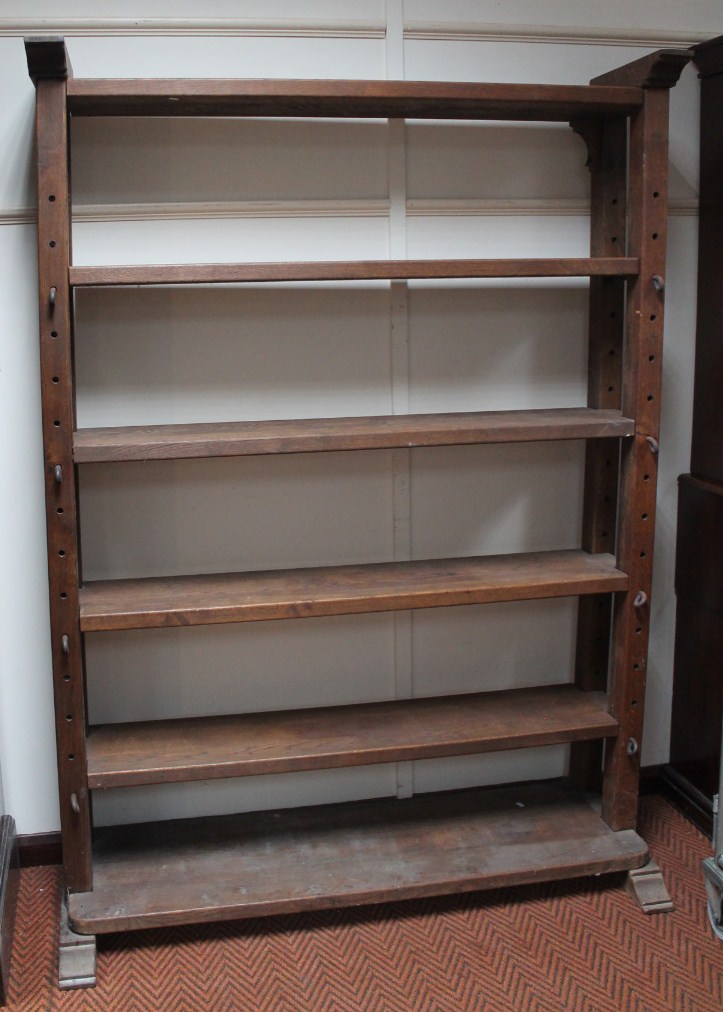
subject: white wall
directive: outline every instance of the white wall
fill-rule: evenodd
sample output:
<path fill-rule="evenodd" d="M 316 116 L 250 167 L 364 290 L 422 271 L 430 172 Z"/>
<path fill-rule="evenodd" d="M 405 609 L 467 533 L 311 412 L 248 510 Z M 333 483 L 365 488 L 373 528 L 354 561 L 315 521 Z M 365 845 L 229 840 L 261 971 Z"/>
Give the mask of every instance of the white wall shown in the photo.
<path fill-rule="evenodd" d="M 5 443 L 2 504 L 6 562 L 0 594 L 0 754 L 7 804 L 22 834 L 52 830 L 57 824 L 37 371 L 32 150 L 33 90 L 26 73 L 21 34 L 26 30 L 63 31 L 77 76 L 223 76 L 384 77 L 579 82 L 642 55 L 658 44 L 685 44 L 723 31 L 716 0 L 688 3 L 520 3 L 423 0 L 356 2 L 145 3 L 117 18 L 117 4 L 74 2 L 61 17 L 49 3 L 26 3 L 22 22 L 0 16 L 0 141 L 0 263 L 5 286 L 0 337 L 0 423 Z M 582 143 L 567 127 L 456 125 L 81 120 L 75 128 L 76 263 L 251 259 L 587 255 L 587 180 Z M 80 424 L 85 425 L 581 404 L 585 397 L 586 295 L 581 283 L 374 286 L 80 293 L 77 332 Z M 94 466 L 82 470 L 83 551 L 87 577 L 193 572 L 570 547 L 580 538 L 581 445 L 559 444 Z M 273 708 L 568 680 L 573 658 L 575 602 L 553 601 L 384 615 L 88 636 L 89 702 L 93 721 Z M 667 759 L 674 627 L 673 573 L 677 474 L 688 470 L 694 327 L 698 80 L 690 68 L 672 95 L 671 206 L 659 511 L 644 764 Z M 503 755 L 108 793 L 94 803 L 98 821 L 265 807 L 556 774 L 564 768 L 564 748 Z"/>

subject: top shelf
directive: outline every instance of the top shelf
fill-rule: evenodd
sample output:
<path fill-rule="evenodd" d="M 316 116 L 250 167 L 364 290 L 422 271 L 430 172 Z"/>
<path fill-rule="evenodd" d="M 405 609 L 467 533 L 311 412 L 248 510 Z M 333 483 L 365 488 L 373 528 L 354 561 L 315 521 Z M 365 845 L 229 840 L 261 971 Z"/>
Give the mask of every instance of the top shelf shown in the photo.
<path fill-rule="evenodd" d="M 580 116 L 626 114 L 642 104 L 642 88 L 628 85 L 550 85 L 363 80 L 165 79 L 67 79 L 67 104 L 71 114 L 85 116 L 218 116 L 391 118 L 567 121 Z"/>

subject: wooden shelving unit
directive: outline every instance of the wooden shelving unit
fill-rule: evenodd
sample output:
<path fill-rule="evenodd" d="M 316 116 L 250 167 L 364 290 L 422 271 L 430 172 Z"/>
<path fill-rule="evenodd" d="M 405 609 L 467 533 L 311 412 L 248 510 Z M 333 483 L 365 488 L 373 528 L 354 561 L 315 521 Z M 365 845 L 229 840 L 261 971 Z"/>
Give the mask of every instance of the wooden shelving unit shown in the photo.
<path fill-rule="evenodd" d="M 70 77 L 63 39 L 27 41 L 29 71 L 37 87 L 40 328 L 51 613 L 61 811 L 69 921 L 61 937 L 61 978 L 66 986 L 92 982 L 92 968 L 63 970 L 64 953 L 91 952 L 94 933 L 359 903 L 638 868 L 647 862 L 647 848 L 635 831 L 653 544 L 665 265 L 668 94 L 690 54 L 664 50 L 581 86 L 369 81 L 81 80 Z M 588 145 L 592 179 L 591 256 L 577 259 L 368 261 L 74 267 L 71 259 L 68 125 L 71 115 L 393 117 L 562 121 L 571 123 Z M 292 281 L 385 280 L 512 277 L 590 277 L 589 382 L 587 403 L 576 408 L 532 410 L 79 429 L 76 424 L 72 342 L 74 289 L 92 286 L 181 285 Z M 85 463 L 554 440 L 587 440 L 583 529 L 579 549 L 514 555 L 94 582 L 83 581 L 79 555 L 77 472 Z M 580 599 L 575 682 L 520 689 L 325 708 L 87 727 L 83 639 L 86 632 L 336 615 L 566 596 Z M 571 743 L 570 771 L 567 780 L 276 812 L 92 831 L 90 795 L 95 790 L 451 756 L 556 743 Z M 599 814 L 583 792 L 602 786 Z"/>

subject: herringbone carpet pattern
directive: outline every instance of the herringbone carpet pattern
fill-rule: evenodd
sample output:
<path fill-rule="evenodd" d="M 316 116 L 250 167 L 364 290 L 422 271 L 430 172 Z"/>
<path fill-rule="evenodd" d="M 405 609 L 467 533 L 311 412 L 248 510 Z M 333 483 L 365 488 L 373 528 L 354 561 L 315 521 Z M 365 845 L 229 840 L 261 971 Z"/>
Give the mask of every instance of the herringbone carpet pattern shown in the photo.
<path fill-rule="evenodd" d="M 723 1008 L 723 948 L 708 927 L 700 862 L 710 852 L 708 841 L 664 800 L 654 797 L 643 799 L 640 828 L 664 874 L 676 908 L 673 914 L 645 916 L 625 893 L 619 879 L 513 889 L 427 901 L 210 926 L 120 935 L 101 941 L 96 990 L 59 993 L 55 987 L 59 876 L 56 868 L 34 868 L 22 872 L 18 928 L 9 993 L 9 1010 L 121 1010 L 125 1012 L 217 1010 L 221 1012 L 468 1012 L 556 1012 L 560 1010 L 634 1012 L 710 1012 Z"/>

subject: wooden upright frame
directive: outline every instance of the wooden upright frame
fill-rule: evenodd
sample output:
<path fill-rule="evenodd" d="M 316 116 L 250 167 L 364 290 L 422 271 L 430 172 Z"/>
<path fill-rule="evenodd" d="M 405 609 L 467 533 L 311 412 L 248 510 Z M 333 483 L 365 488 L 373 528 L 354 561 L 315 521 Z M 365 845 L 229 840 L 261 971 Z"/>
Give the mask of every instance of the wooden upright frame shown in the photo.
<path fill-rule="evenodd" d="M 90 801 L 86 773 L 86 720 L 83 648 L 79 619 L 80 564 L 76 476 L 72 450 L 72 434 L 76 427 L 73 360 L 73 320 L 69 279 L 71 248 L 69 153 L 66 82 L 70 67 L 65 50 L 52 40 L 39 39 L 26 42 L 30 72 L 36 85 L 36 136 L 38 167 L 38 264 L 42 398 L 51 633 L 55 695 L 55 710 L 63 858 L 67 886 L 72 892 L 92 888 L 90 841 Z"/>
<path fill-rule="evenodd" d="M 86 952 L 94 932 L 248 916 L 638 868 L 648 859 L 645 844 L 634 832 L 642 729 L 655 509 L 665 264 L 668 93 L 688 59 L 687 52 L 662 51 L 583 86 L 457 84 L 417 82 L 78 80 L 70 78 L 63 40 L 37 39 L 27 42 L 30 73 L 37 86 L 40 329 L 51 618 L 64 866 L 70 901 L 61 944 Z M 592 177 L 591 257 L 578 259 L 336 262 L 331 263 L 76 267 L 71 262 L 68 115 L 195 115 L 199 114 L 545 120 L 569 122 L 587 141 Z M 73 291 L 75 287 L 325 279 L 589 276 L 590 280 L 588 404 L 572 409 L 160 426 L 77 430 L 73 378 Z M 76 468 L 94 462 L 541 440 L 587 440 L 583 530 L 579 550 L 484 558 L 451 559 L 254 573 L 83 583 L 80 564 Z M 260 715 L 88 727 L 85 707 L 84 632 L 355 613 L 573 595 L 580 597 L 575 681 L 569 685 Z M 426 758 L 562 742 L 571 743 L 570 783 L 535 784 L 405 800 L 206 820 L 96 831 L 91 841 L 91 791 L 117 787 Z M 329 888 L 298 872 L 301 851 L 326 862 Z M 357 855 L 406 855 L 394 874 Z M 578 791 L 602 784 L 602 820 Z M 255 840 L 261 833 L 273 867 L 258 872 Z M 93 970 L 73 968 L 67 979 L 91 983 Z M 190 854 L 195 855 L 193 876 L 176 874 Z"/>

